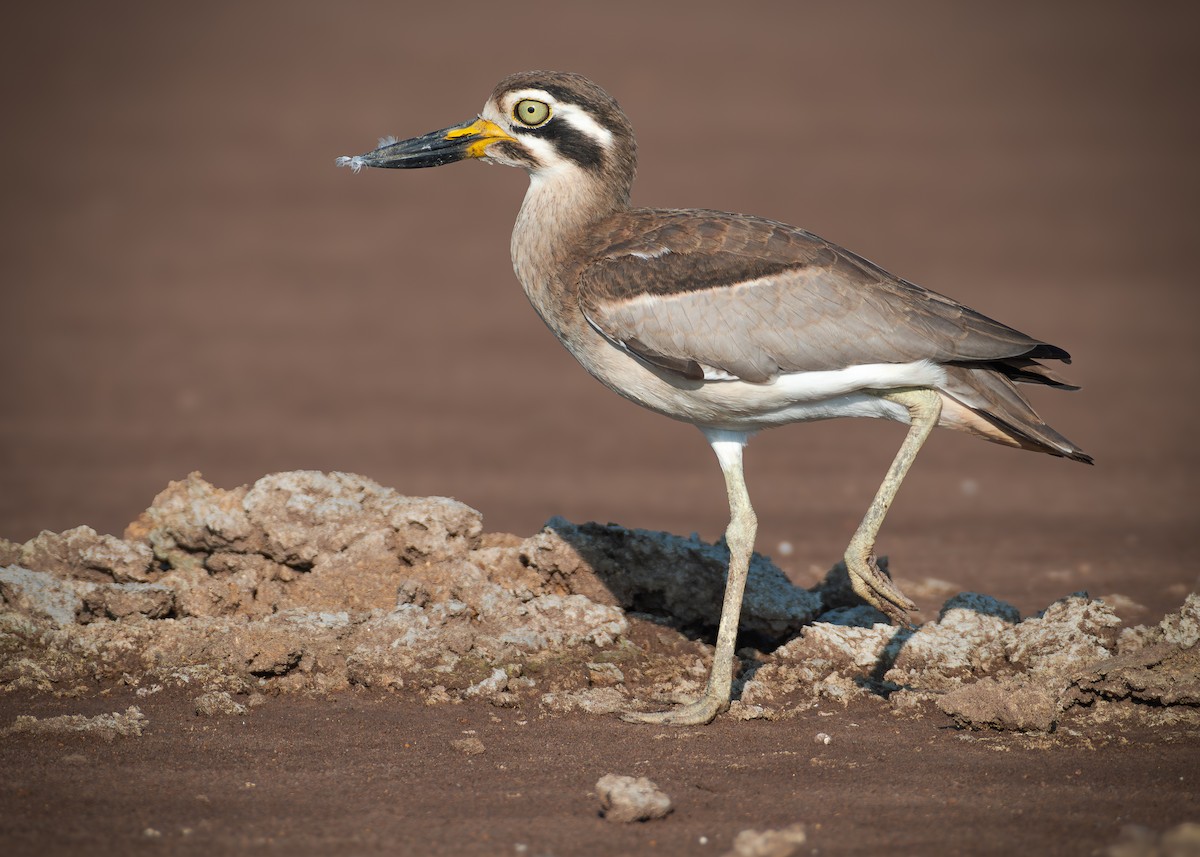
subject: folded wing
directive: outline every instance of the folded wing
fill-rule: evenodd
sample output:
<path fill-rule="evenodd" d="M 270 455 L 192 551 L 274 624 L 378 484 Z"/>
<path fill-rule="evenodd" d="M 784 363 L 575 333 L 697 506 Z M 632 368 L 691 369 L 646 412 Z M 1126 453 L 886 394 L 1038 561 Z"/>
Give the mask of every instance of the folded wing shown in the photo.
<path fill-rule="evenodd" d="M 1069 359 L 1067 352 L 1032 338 L 945 297 L 895 277 L 861 257 L 799 229 L 763 219 L 705 211 L 629 211 L 612 220 L 592 238 L 596 252 L 583 255 L 593 261 L 572 273 L 584 314 L 609 339 L 651 363 L 691 378 L 729 376 L 752 382 L 766 382 L 785 372 L 832 370 L 865 363 L 991 361 L 1022 356 L 1034 375 L 1042 369 L 1035 358 Z"/>

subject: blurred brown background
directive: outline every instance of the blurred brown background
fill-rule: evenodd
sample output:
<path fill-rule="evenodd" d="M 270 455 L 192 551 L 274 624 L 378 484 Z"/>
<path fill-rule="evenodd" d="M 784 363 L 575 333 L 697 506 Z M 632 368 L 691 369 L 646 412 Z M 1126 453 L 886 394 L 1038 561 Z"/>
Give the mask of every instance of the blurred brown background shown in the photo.
<path fill-rule="evenodd" d="M 482 510 L 489 530 L 531 534 L 552 514 L 718 537 L 727 516 L 719 471 L 699 434 L 620 401 L 587 377 L 532 314 L 511 272 L 507 237 L 525 187 L 523 174 L 471 164 L 411 173 L 337 171 L 334 156 L 368 151 L 381 134 L 414 135 L 472 117 L 503 74 L 538 67 L 580 70 L 618 97 L 639 132 L 641 167 L 636 203 L 748 211 L 805 226 L 907 277 L 1072 351 L 1081 394 L 1036 396 L 1045 417 L 1097 458 L 1093 469 L 941 432 L 923 453 L 880 540 L 901 578 L 939 577 L 1035 608 L 1074 589 L 1125 593 L 1156 611 L 1175 607 L 1194 581 L 1198 303 L 1192 267 L 1200 216 L 1197 18 L 1185 4 L 738 3 L 66 3 L 14 6 L 0 35 L 3 106 L 0 284 L 0 535 L 17 540 L 83 523 L 117 533 L 171 480 L 196 469 L 224 488 L 295 468 L 356 471 L 409 494 L 450 494 Z M 749 450 L 749 479 L 761 522 L 759 546 L 805 583 L 838 558 L 903 435 L 897 425 L 840 422 L 787 428 L 758 437 Z"/>

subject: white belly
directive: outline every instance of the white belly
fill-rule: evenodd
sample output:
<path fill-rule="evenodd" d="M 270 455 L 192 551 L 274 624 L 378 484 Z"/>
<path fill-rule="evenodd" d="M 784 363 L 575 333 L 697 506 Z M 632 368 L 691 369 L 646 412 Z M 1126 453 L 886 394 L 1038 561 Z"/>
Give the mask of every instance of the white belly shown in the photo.
<path fill-rule="evenodd" d="M 946 379 L 943 370 L 935 363 L 923 360 L 904 364 L 869 364 L 828 371 L 786 373 L 763 385 L 735 379 L 690 381 L 650 365 L 604 341 L 603 346 L 577 356 L 585 368 L 614 391 L 654 411 L 707 428 L 740 431 L 750 431 L 802 421 L 847 417 L 883 418 L 908 423 L 908 409 L 872 393 L 908 387 L 940 387 Z"/>

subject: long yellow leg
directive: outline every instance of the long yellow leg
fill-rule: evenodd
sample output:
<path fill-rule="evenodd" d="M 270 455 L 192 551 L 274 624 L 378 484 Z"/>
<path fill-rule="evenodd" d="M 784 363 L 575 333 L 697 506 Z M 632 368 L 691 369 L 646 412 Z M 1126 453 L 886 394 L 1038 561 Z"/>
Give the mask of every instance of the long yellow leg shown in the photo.
<path fill-rule="evenodd" d="M 845 554 L 845 563 L 855 592 L 893 620 L 903 624 L 908 622 L 907 612 L 916 607 L 878 568 L 874 554 L 875 540 L 897 492 L 918 452 L 938 421 L 942 409 L 940 393 L 926 389 L 913 389 L 880 394 L 881 398 L 901 404 L 908 409 L 910 416 L 910 429 L 872 503 L 850 542 Z"/>
<path fill-rule="evenodd" d="M 712 669 L 704 694 L 692 703 L 664 712 L 626 712 L 622 716 L 626 721 L 676 725 L 697 725 L 709 722 L 729 705 L 731 692 L 734 654 L 743 596 L 757 529 L 757 517 L 751 505 L 744 479 L 742 453 L 747 437 L 744 433 L 705 431 L 717 456 L 725 478 L 731 515 L 725 535 L 730 555 L 727 579 Z"/>

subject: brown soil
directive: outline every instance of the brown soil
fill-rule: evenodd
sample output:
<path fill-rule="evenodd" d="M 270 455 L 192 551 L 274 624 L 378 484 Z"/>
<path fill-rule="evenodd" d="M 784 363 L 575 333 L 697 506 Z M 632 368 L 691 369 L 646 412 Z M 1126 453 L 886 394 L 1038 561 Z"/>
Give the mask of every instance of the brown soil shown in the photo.
<path fill-rule="evenodd" d="M 1122 826 L 1136 824 L 1162 830 L 1196 815 L 1200 746 L 1168 732 L 1133 732 L 1103 744 L 1064 737 L 963 736 L 935 717 L 894 719 L 869 709 L 836 705 L 782 722 L 720 720 L 701 730 L 661 730 L 595 717 L 539 719 L 534 712 L 477 706 L 431 707 L 376 693 L 271 700 L 244 717 L 197 718 L 187 695 L 167 692 L 140 699 L 127 690 L 72 703 L 0 697 L 0 715 L 111 712 L 136 703 L 150 721 L 141 738 L 101 742 L 76 737 L 7 739 L 0 747 L 5 776 L 0 795 L 5 811 L 2 832 L 8 854 L 62 853 L 495 854 L 725 854 L 738 831 L 807 822 L 808 843 L 801 853 L 1092 854 L 1117 841 Z M 594 786 L 601 776 L 611 772 L 648 776 L 673 799 L 674 811 L 663 820 L 625 825 L 603 821 Z M 471 756 L 451 745 L 468 734 L 480 739 L 485 752 Z M 831 736 L 829 745 L 813 741 L 818 732 Z"/>
<path fill-rule="evenodd" d="M 1080 394 L 1039 396 L 1042 414 L 1098 460 L 1092 469 L 942 433 L 923 451 L 880 540 L 929 621 L 954 592 L 983 591 L 1029 615 L 1081 589 L 1103 597 L 1127 625 L 1154 625 L 1196 588 L 1194 479 L 1199 298 L 1191 274 L 1200 185 L 1200 118 L 1187 107 L 1200 62 L 1191 10 L 1102 3 L 1083 10 L 1011 3 L 991 11 L 937 2 L 744 10 L 725 5 L 639 8 L 325 6 L 317 3 L 23 6 L 7 16 L 0 43 L 6 123 L 0 241 L 0 535 L 16 543 L 83 524 L 118 535 L 168 482 L 195 470 L 227 490 L 290 469 L 360 472 L 409 496 L 449 495 L 482 512 L 485 531 L 523 541 L 554 515 L 716 538 L 726 516 L 719 472 L 695 430 L 638 411 L 589 381 L 531 314 L 510 272 L 506 236 L 524 185 L 517 173 L 473 167 L 353 176 L 333 168 L 333 156 L 367 150 L 378 135 L 419 133 L 470 117 L 502 74 L 536 65 L 585 71 L 617 95 L 638 129 L 643 161 L 636 202 L 744 210 L 804 225 L 911 279 L 1073 351 Z M 0 696 L 0 730 L 25 717 L 143 712 L 138 731 L 11 731 L 0 740 L 0 846 L 9 854 L 189 852 L 529 854 L 726 853 L 738 831 L 806 824 L 805 853 L 1103 853 L 1130 823 L 1157 833 L 1200 816 L 1200 741 L 1190 720 L 1148 717 L 1145 702 L 1109 702 L 1105 720 L 1089 720 L 1079 701 L 1054 732 L 958 731 L 978 699 L 943 705 L 822 697 L 775 720 L 724 717 L 703 730 L 658 730 L 547 706 L 534 691 L 437 703 L 372 682 L 254 696 L 302 669 L 288 650 L 244 666 L 254 679 L 222 689 L 103 676 L 37 691 L 28 683 Z M 764 433 L 749 447 L 749 478 L 760 520 L 759 545 L 795 583 L 813 587 L 839 555 L 900 439 L 896 426 L 842 422 Z M 624 826 L 599 818 L 595 782 L 607 773 L 649 777 L 674 801 L 665 819 Z M 81 631 L 178 621 L 161 590 L 105 589 L 80 603 Z M 1130 677 L 1176 661 L 1150 644 L 1071 678 L 1075 696 L 1132 695 Z M 671 658 L 704 657 L 705 628 L 692 627 L 663 644 Z M 654 655 L 656 628 L 636 616 L 628 636 Z M 254 574 L 291 567 L 263 545 Z M 104 587 L 147 583 L 109 568 Z M 1160 694 L 1152 714 L 1193 708 Z"/>

